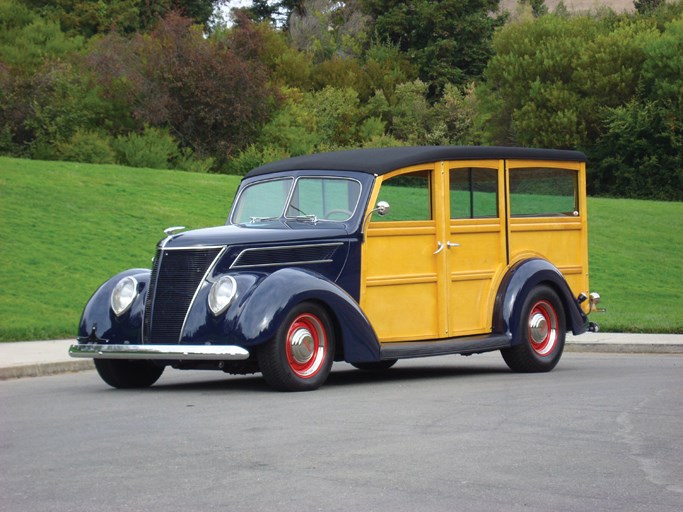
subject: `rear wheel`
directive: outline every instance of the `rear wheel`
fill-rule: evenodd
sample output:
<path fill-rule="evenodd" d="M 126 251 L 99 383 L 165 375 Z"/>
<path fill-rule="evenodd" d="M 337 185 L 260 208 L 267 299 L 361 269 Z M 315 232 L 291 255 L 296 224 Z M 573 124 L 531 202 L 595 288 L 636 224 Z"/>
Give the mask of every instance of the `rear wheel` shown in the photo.
<path fill-rule="evenodd" d="M 265 379 L 270 385 L 280 390 L 293 391 L 307 391 L 319 388 L 326 380 L 330 373 L 334 357 L 334 337 L 329 318 L 324 308 L 316 304 L 304 302 L 292 309 L 279 328 L 274 339 L 264 345 L 258 352 L 259 365 Z"/>
<path fill-rule="evenodd" d="M 149 387 L 157 381 L 163 372 L 165 367 L 146 360 L 123 360 L 101 359 L 94 359 L 94 363 L 97 371 L 102 379 L 112 387 L 126 389 Z"/>
<path fill-rule="evenodd" d="M 517 344 L 500 352 L 510 369 L 520 372 L 546 372 L 552 370 L 558 363 L 563 351 L 565 340 L 566 330 L 565 313 L 561 302 L 555 291 L 543 285 L 535 288 L 529 293 L 524 302 L 516 331 L 513 339 Z"/>

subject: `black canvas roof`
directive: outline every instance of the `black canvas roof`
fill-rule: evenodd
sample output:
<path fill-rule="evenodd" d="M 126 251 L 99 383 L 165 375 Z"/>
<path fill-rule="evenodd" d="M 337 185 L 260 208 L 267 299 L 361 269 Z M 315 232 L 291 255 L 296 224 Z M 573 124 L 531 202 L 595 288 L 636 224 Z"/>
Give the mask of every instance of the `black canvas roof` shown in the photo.
<path fill-rule="evenodd" d="M 586 162 L 586 157 L 582 152 L 568 150 L 536 149 L 514 147 L 480 146 L 420 146 L 416 147 L 375 148 L 340 151 L 301 156 L 269 163 L 251 170 L 245 177 L 253 177 L 275 172 L 293 170 L 334 170 L 357 171 L 381 175 L 400 168 L 432 162 L 449 160 L 502 159 L 550 160 Z"/>

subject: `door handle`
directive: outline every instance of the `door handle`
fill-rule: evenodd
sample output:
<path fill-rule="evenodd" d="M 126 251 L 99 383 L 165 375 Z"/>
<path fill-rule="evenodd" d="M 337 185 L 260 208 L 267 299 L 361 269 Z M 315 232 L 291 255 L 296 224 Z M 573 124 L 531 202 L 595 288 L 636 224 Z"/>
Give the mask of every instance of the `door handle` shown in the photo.
<path fill-rule="evenodd" d="M 437 250 L 432 254 L 435 255 L 439 253 L 443 250 L 445 246 L 439 241 L 437 243 Z"/>
<path fill-rule="evenodd" d="M 458 243 L 453 243 L 449 241 L 448 240 L 447 244 L 446 244 L 449 249 L 452 247 L 460 247 L 460 244 Z"/>

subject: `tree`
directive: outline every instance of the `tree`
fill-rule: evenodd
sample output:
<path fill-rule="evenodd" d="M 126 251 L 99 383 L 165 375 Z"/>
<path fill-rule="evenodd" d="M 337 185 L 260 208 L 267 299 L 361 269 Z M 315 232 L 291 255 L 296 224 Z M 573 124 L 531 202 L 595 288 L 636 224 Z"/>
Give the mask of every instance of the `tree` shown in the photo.
<path fill-rule="evenodd" d="M 290 15 L 288 27 L 289 36 L 295 48 L 312 53 L 318 62 L 336 56 L 345 57 L 361 55 L 365 43 L 369 18 L 361 13 L 357 6 L 355 1 L 339 2 L 332 0 L 305 0 L 302 4 L 302 12 L 294 12 Z"/>
<path fill-rule="evenodd" d="M 361 5 L 374 21 L 373 31 L 379 39 L 398 46 L 418 68 L 421 80 L 429 84 L 432 94 L 440 92 L 447 83 L 462 85 L 481 76 L 488 60 L 493 54 L 491 43 L 494 30 L 504 22 L 505 16 L 492 14 L 498 9 L 499 0 L 444 0 L 436 2 L 427 0 L 362 0 Z"/>
<path fill-rule="evenodd" d="M 114 103 L 127 104 L 140 129 L 144 124 L 169 128 L 173 136 L 185 147 L 189 147 L 202 158 L 211 155 L 223 162 L 232 154 L 252 140 L 268 117 L 275 103 L 275 94 L 268 82 L 265 68 L 256 58 L 259 54 L 258 31 L 252 31 L 249 35 L 256 39 L 249 42 L 238 37 L 243 29 L 237 28 L 228 38 L 204 37 L 200 26 L 192 25 L 192 21 L 172 12 L 148 35 L 137 35 L 130 39 L 111 34 L 93 43 L 89 61 L 105 91 Z M 242 48 L 251 48 L 251 53 L 234 51 L 233 41 L 238 41 Z"/>
<path fill-rule="evenodd" d="M 44 18 L 15 0 L 0 0 L 0 61 L 12 68 L 18 73 L 31 73 L 44 64 L 46 60 L 57 59 L 63 59 L 83 48 L 84 41 L 82 37 L 70 37 L 63 33 L 58 22 Z"/>
<path fill-rule="evenodd" d="M 490 61 L 485 73 L 486 83 L 480 86 L 477 94 L 481 101 L 482 111 L 480 122 L 485 123 L 486 140 L 491 143 L 516 144 L 532 146 L 570 148 L 583 147 L 598 137 L 602 129 L 601 111 L 605 108 L 613 108 L 627 103 L 637 92 L 645 59 L 644 43 L 657 36 L 652 24 L 644 20 L 626 18 L 616 21 L 585 16 L 565 18 L 553 15 L 523 19 L 507 25 L 498 32 L 494 40 L 495 55 Z"/>
<path fill-rule="evenodd" d="M 605 131 L 588 151 L 590 158 L 588 190 L 590 194 L 663 200 L 683 201 L 683 130 L 671 124 L 671 114 L 656 102 L 642 102 L 635 99 L 622 106 L 607 110 L 604 115 Z"/>
<path fill-rule="evenodd" d="M 658 8 L 665 0 L 634 0 L 633 4 L 637 12 L 642 14 L 646 14 L 650 13 Z"/>
<path fill-rule="evenodd" d="M 646 58 L 643 66 L 644 90 L 624 105 L 607 110 L 604 115 L 604 132 L 590 152 L 595 165 L 590 186 L 596 193 L 620 196 L 652 198 L 666 200 L 683 200 L 683 18 L 679 17 L 668 24 L 660 35 L 646 41 L 643 50 Z"/>
<path fill-rule="evenodd" d="M 549 13 L 548 8 L 545 4 L 545 0 L 519 0 L 519 5 L 526 5 L 530 6 L 532 12 L 535 18 L 536 17 L 542 16 Z"/>
<path fill-rule="evenodd" d="M 217 5 L 225 0 L 113 0 L 103 1 L 81 0 L 60 0 L 56 2 L 49 0 L 23 0 L 26 4 L 50 19 L 59 22 L 65 32 L 90 37 L 100 33 L 107 33 L 112 30 L 122 33 L 131 33 L 141 30 L 149 30 L 161 19 L 172 11 L 176 11 L 197 23 L 206 27 Z"/>
<path fill-rule="evenodd" d="M 287 27 L 291 13 L 296 13 L 300 15 L 304 14 L 304 0 L 252 0 L 251 6 L 241 9 L 254 21 L 261 22 L 265 21 L 275 26 Z"/>

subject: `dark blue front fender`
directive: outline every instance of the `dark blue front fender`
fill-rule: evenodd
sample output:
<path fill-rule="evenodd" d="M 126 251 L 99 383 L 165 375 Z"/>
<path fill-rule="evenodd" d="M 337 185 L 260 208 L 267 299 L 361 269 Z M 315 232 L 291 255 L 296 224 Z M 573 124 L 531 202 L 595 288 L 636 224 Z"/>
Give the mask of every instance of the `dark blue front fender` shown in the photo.
<path fill-rule="evenodd" d="M 145 301 L 149 284 L 151 271 L 147 269 L 131 269 L 120 273 L 111 278 L 99 287 L 87 302 L 80 320 L 78 336 L 82 339 L 93 335 L 100 339 L 114 344 L 126 342 L 135 343 L 140 343 L 141 330 L 143 318 Z M 110 301 L 113 289 L 120 280 L 128 276 L 134 277 L 138 283 L 138 294 L 130 309 L 118 318 L 113 312 Z"/>
<path fill-rule="evenodd" d="M 352 362 L 379 360 L 379 342 L 368 320 L 354 299 L 336 284 L 313 272 L 296 268 L 286 268 L 267 275 L 250 290 L 249 295 L 232 314 L 225 317 L 228 324 L 232 315 L 234 323 L 231 330 L 233 335 L 246 346 L 258 345 L 272 339 L 288 312 L 297 304 L 308 301 L 317 302 L 327 309 L 334 324 L 338 343 L 342 343 L 345 361 Z M 239 276 L 234 275 L 239 280 Z"/>
<path fill-rule="evenodd" d="M 513 346 L 521 341 L 513 338 L 518 329 L 521 316 L 521 311 L 525 298 L 534 287 L 543 284 L 550 286 L 558 295 L 563 305 L 566 316 L 566 329 L 576 335 L 585 332 L 587 325 L 587 318 L 572 293 L 564 277 L 558 269 L 548 261 L 538 258 L 520 261 L 512 267 L 505 276 L 499 288 L 494 307 L 493 328 L 494 333 L 506 334 L 511 337 Z"/>

